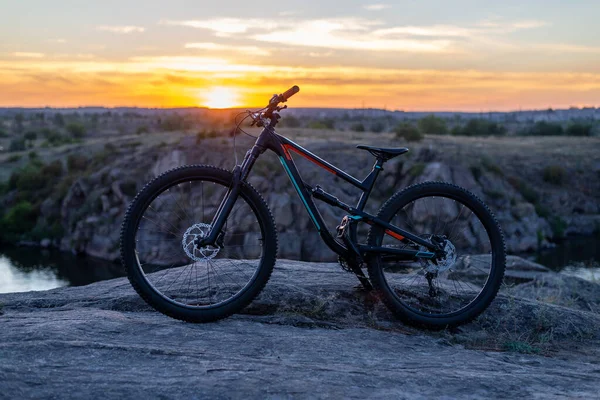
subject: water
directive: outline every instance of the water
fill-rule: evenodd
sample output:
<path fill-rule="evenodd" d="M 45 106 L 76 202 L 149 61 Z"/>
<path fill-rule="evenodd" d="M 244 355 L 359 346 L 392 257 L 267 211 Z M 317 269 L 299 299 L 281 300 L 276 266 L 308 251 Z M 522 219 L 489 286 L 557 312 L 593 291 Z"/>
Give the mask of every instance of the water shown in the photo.
<path fill-rule="evenodd" d="M 57 251 L 26 247 L 0 247 L 0 293 L 46 290 L 66 286 L 79 286 L 103 280 L 124 276 L 121 266 L 113 263 L 88 257 L 83 257 Z"/>
<path fill-rule="evenodd" d="M 88 257 L 75 256 L 71 254 L 56 251 L 25 247 L 0 247 L 0 293 L 46 290 L 59 287 L 84 285 L 98 281 L 124 276 L 120 265 L 109 262 Z M 588 280 L 600 281 L 600 240 L 596 237 L 581 237 L 567 239 L 554 248 L 546 250 L 533 257 L 535 261 L 552 269 Z"/>
<path fill-rule="evenodd" d="M 589 280 L 600 281 L 600 238 L 597 236 L 589 236 L 587 237 L 571 237 L 558 244 L 555 248 L 545 250 L 537 254 L 534 261 L 551 269 L 557 271 Z"/>

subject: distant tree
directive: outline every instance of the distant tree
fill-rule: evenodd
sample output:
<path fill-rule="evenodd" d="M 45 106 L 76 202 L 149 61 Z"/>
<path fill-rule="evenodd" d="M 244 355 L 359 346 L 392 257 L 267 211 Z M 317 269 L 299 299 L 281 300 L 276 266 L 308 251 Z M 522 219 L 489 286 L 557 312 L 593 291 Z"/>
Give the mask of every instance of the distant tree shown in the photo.
<path fill-rule="evenodd" d="M 27 141 L 32 142 L 37 139 L 37 133 L 34 131 L 29 131 L 24 134 L 24 137 Z"/>
<path fill-rule="evenodd" d="M 283 126 L 285 127 L 296 128 L 301 126 L 301 122 L 300 119 L 292 115 L 289 115 L 284 117 L 281 121 Z"/>
<path fill-rule="evenodd" d="M 403 122 L 397 126 L 394 130 L 397 138 L 406 140 L 407 141 L 418 141 L 423 140 L 424 136 L 417 127 L 407 122 Z"/>
<path fill-rule="evenodd" d="M 26 150 L 26 142 L 24 138 L 22 138 L 12 139 L 9 145 L 9 151 L 11 152 L 22 151 Z"/>
<path fill-rule="evenodd" d="M 69 123 L 66 128 L 67 130 L 73 138 L 81 138 L 85 136 L 85 128 L 82 124 L 74 123 Z"/>
<path fill-rule="evenodd" d="M 584 123 L 578 122 L 576 122 L 570 125 L 569 125 L 566 132 L 568 136 L 591 136 L 592 130 L 592 126 L 593 125 Z"/>
<path fill-rule="evenodd" d="M 354 123 L 350 126 L 350 130 L 354 131 L 355 132 L 364 132 L 365 130 L 365 128 L 362 122 L 356 122 L 358 123 Z"/>
<path fill-rule="evenodd" d="M 457 126 L 451 131 L 452 135 L 471 136 L 493 136 L 504 135 L 506 132 L 506 128 L 498 123 L 489 121 L 485 119 L 470 119 L 465 126 Z"/>
<path fill-rule="evenodd" d="M 561 124 L 543 121 L 539 121 L 529 128 L 525 129 L 519 134 L 529 136 L 558 136 L 564 134 L 564 130 Z"/>
<path fill-rule="evenodd" d="M 57 127 L 62 127 L 65 125 L 65 121 L 63 115 L 60 113 L 55 113 L 53 120 L 54 125 L 59 126 Z"/>
<path fill-rule="evenodd" d="M 97 128 L 99 122 L 99 118 L 98 114 L 94 113 L 95 114 L 92 114 L 90 118 L 91 124 L 94 128 Z"/>
<path fill-rule="evenodd" d="M 24 127 L 24 117 L 23 113 L 19 113 L 14 116 L 15 125 L 15 130 L 17 133 L 21 133 L 23 131 Z"/>
<path fill-rule="evenodd" d="M 326 119 L 314 120 L 309 122 L 307 126 L 308 128 L 315 129 L 335 129 L 335 122 L 333 119 L 325 118 Z"/>
<path fill-rule="evenodd" d="M 0 138 L 5 138 L 9 136 L 7 132 L 1 128 L 0 129 Z"/>
<path fill-rule="evenodd" d="M 447 125 L 445 120 L 434 115 L 432 114 L 422 118 L 418 122 L 418 126 L 421 131 L 425 133 L 432 134 L 447 134 L 448 130 Z"/>
<path fill-rule="evenodd" d="M 143 134 L 147 134 L 149 131 L 148 127 L 144 125 L 145 126 L 139 126 L 136 130 L 136 134 L 139 135 Z"/>
<path fill-rule="evenodd" d="M 377 133 L 381 133 L 385 129 L 385 125 L 383 122 L 379 121 L 376 121 L 372 124 L 371 124 L 370 128 L 369 128 L 371 132 Z"/>

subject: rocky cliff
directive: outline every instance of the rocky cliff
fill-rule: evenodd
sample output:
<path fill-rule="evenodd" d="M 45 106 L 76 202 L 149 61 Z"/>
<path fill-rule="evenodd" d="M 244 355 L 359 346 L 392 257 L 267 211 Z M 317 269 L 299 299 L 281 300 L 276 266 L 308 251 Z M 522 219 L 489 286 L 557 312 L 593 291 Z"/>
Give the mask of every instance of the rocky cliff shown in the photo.
<path fill-rule="evenodd" d="M 600 141 L 596 138 L 465 138 L 432 136 L 417 144 L 410 145 L 412 151 L 387 163 L 366 210 L 375 213 L 380 205 L 396 191 L 414 183 L 430 180 L 450 181 L 465 187 L 481 197 L 495 213 L 505 233 L 508 252 L 518 253 L 552 245 L 553 241 L 570 234 L 589 235 L 600 232 L 600 165 L 597 161 Z M 74 179 L 63 197 L 50 197 L 41 206 L 42 219 L 59 214 L 65 234 L 57 244 L 63 250 L 80 252 L 107 259 L 117 259 L 119 226 L 128 203 L 147 180 L 171 168 L 186 164 L 212 164 L 231 169 L 234 163 L 230 143 L 221 139 L 207 139 L 197 143 L 194 137 L 185 137 L 176 144 L 167 146 L 113 147 L 112 154 L 101 164 Z M 294 259 L 332 261 L 337 257 L 322 244 L 274 154 L 266 153 L 257 163 L 250 179 L 270 205 L 277 223 L 280 239 L 280 257 Z M 358 139 L 321 137 L 313 132 L 312 136 L 302 133 L 298 140 L 316 153 L 359 178 L 365 177 L 374 162 L 367 152 L 355 149 Z M 319 184 L 333 194 L 350 203 L 356 202 L 360 193 L 352 187 L 300 158 L 298 162 L 305 181 L 314 185 Z M 320 208 L 330 230 L 334 229 L 345 213 L 323 204 Z M 383 145 L 403 145 L 385 134 L 367 140 Z M 245 149 L 252 144 L 248 141 L 240 143 L 238 138 L 238 146 Z"/>
<path fill-rule="evenodd" d="M 170 319 L 147 307 L 123 278 L 80 287 L 0 295 L 0 398 L 138 398 L 144 396 L 172 398 L 309 398 L 320 397 L 347 398 L 533 398 L 594 398 L 600 390 L 600 292 L 598 284 L 549 272 L 543 267 L 512 256 L 508 261 L 507 284 L 491 307 L 475 322 L 451 332 L 430 333 L 409 328 L 396 321 L 374 297 L 354 288 L 357 279 L 334 264 L 279 261 L 269 284 L 259 298 L 241 314 L 216 323 L 196 325 Z"/>

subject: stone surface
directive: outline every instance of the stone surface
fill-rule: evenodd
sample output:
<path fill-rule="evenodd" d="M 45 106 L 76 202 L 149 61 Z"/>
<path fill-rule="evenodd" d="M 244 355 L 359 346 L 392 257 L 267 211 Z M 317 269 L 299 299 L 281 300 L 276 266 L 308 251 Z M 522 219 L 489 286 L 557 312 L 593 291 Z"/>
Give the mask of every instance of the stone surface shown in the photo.
<path fill-rule="evenodd" d="M 454 332 L 431 333 L 406 327 L 395 320 L 375 298 L 354 288 L 358 280 L 334 264 L 301 263 L 282 260 L 278 262 L 273 277 L 260 297 L 241 314 L 216 323 L 195 325 L 170 319 L 149 308 L 123 278 L 80 287 L 0 295 L 2 307 L 0 340 L 0 398 L 139 398 L 143 396 L 173 398 L 411 398 L 592 398 L 600 392 L 599 317 L 595 310 L 544 303 L 506 291 L 479 320 Z M 538 331 L 541 314 L 550 322 L 556 334 L 551 340 L 553 347 L 543 356 L 485 350 L 510 324 L 519 325 L 513 337 L 524 337 L 529 331 Z M 559 283 L 542 284 L 545 297 Z M 598 291 L 585 285 L 590 296 Z"/>

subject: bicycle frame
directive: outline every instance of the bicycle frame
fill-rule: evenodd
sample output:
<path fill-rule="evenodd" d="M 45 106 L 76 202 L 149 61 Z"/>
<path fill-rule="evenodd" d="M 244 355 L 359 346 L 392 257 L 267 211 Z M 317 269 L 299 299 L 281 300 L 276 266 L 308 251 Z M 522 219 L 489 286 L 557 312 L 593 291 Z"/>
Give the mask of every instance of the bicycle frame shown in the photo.
<path fill-rule="evenodd" d="M 386 222 L 364 211 L 365 206 L 379 174 L 383 168 L 384 160 L 377 158 L 371 172 L 361 181 L 319 157 L 287 138 L 276 133 L 272 123 L 263 129 L 252 148 L 247 152 L 241 165 L 236 166 L 233 171 L 234 178 L 232 183 L 220 205 L 211 224 L 211 232 L 198 243 L 202 246 L 216 243 L 225 222 L 238 196 L 240 184 L 245 181 L 258 157 L 267 150 L 273 151 L 278 157 L 282 165 L 307 211 L 321 238 L 330 249 L 342 257 L 357 257 L 362 258 L 365 254 L 376 252 L 403 259 L 426 258 L 433 259 L 440 250 L 437 245 L 401 228 Z M 348 212 L 352 223 L 364 222 L 370 225 L 377 225 L 385 228 L 385 233 L 404 243 L 408 240 L 424 247 L 430 251 L 371 246 L 350 242 L 347 246 L 337 241 L 325 227 L 325 223 L 312 198 L 318 199 L 328 204 L 342 209 Z M 314 188 L 303 181 L 291 155 L 291 152 L 303 157 L 361 190 L 362 192 L 356 207 L 350 206 L 318 187 Z"/>

